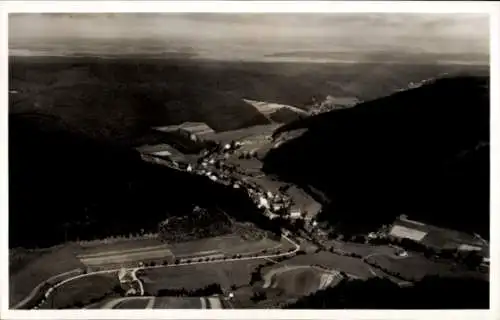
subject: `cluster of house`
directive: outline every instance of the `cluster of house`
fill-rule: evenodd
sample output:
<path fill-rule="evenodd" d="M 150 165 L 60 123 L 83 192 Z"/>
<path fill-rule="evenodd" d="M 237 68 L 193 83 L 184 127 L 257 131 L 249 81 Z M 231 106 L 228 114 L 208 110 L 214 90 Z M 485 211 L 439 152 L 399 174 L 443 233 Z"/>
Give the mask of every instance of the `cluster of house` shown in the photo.
<path fill-rule="evenodd" d="M 231 141 L 226 143 L 218 143 L 209 149 L 204 151 L 201 157 L 194 161 L 188 161 L 185 155 L 168 144 L 148 145 L 137 148 L 144 160 L 168 166 L 176 169 L 185 171 L 204 176 L 215 182 L 221 183 L 236 189 L 243 188 L 247 191 L 249 196 L 259 208 L 264 209 L 265 215 L 272 219 L 279 217 L 294 219 L 299 219 L 304 218 L 304 213 L 300 207 L 294 206 L 289 196 L 279 192 L 274 193 L 266 190 L 256 184 L 240 179 L 237 174 L 239 169 L 232 164 L 228 164 L 226 160 L 235 154 L 247 157 L 256 156 L 256 152 L 251 150 L 242 152 L 242 147 L 246 141 Z M 157 128 L 159 130 L 166 132 L 177 132 L 192 140 L 200 140 L 199 135 L 207 137 L 214 131 L 203 123 L 185 123 L 180 125 Z M 258 140 L 267 139 L 267 136 L 259 135 Z M 312 223 L 308 217 L 305 219 Z"/>
<path fill-rule="evenodd" d="M 226 163 L 225 160 L 238 151 L 244 143 L 237 141 L 233 141 L 218 148 L 216 148 L 211 152 L 204 153 L 201 163 L 201 167 L 191 170 L 201 174 L 205 174 L 214 181 L 219 180 L 221 183 L 232 184 L 233 188 L 244 188 L 257 207 L 264 210 L 264 214 L 271 219 L 279 217 L 294 219 L 299 219 L 304 218 L 304 213 L 300 207 L 294 205 L 290 197 L 283 193 L 278 191 L 274 193 L 265 189 L 249 181 L 240 179 L 233 173 L 237 170 L 235 167 Z"/>

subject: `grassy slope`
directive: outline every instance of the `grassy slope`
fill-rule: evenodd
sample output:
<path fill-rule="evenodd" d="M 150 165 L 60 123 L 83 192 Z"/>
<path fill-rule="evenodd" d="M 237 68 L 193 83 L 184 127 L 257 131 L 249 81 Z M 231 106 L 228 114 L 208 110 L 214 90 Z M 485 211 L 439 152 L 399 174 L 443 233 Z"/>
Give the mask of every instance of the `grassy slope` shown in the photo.
<path fill-rule="evenodd" d="M 340 256 L 327 252 L 322 251 L 318 253 L 305 255 L 300 255 L 274 265 L 263 269 L 263 273 L 267 272 L 267 270 L 285 265 L 309 265 L 318 264 L 326 267 L 332 269 L 345 272 L 362 278 L 370 277 L 369 267 L 359 259 L 351 257 Z"/>
<path fill-rule="evenodd" d="M 264 261 L 254 260 L 256 261 L 227 262 L 176 267 L 154 269 L 146 271 L 145 275 L 140 279 L 144 279 L 145 291 L 154 294 L 159 290 L 164 289 L 197 289 L 215 282 L 221 284 L 225 289 L 229 289 L 232 284 L 239 286 L 248 284 L 250 280 L 250 275 L 254 268 Z"/>
<path fill-rule="evenodd" d="M 476 272 L 466 270 L 462 267 L 455 267 L 447 263 L 434 262 L 427 259 L 422 256 L 416 255 L 403 259 L 394 258 L 384 255 L 378 255 L 369 258 L 369 261 L 373 262 L 382 267 L 389 270 L 400 273 L 405 279 L 414 279 L 416 282 L 426 276 L 438 275 L 442 277 L 464 277 L 487 278 L 487 276 Z"/>
<path fill-rule="evenodd" d="M 25 297 L 40 283 L 55 275 L 73 270 L 73 269 L 82 268 L 83 266 L 73 253 L 79 248 L 74 245 L 67 245 L 55 249 L 52 251 L 44 254 L 40 257 L 32 261 L 23 268 L 15 272 L 15 270 L 11 270 L 9 281 L 10 305 L 13 305 L 21 300 Z"/>
<path fill-rule="evenodd" d="M 120 285 L 116 274 L 110 275 L 93 275 L 72 281 L 59 287 L 55 293 L 48 300 L 45 308 L 62 309 L 79 307 L 75 304 L 81 303 L 86 304 L 92 301 L 90 300 L 103 298 L 111 295 L 114 287 Z"/>

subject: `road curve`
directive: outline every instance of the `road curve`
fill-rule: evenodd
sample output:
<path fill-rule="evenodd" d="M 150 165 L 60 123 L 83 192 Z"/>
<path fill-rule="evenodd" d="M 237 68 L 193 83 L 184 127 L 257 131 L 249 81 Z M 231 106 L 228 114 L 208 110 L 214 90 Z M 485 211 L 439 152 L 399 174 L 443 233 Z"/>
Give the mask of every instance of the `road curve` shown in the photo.
<path fill-rule="evenodd" d="M 19 302 L 14 306 L 13 305 L 13 309 L 21 309 L 33 299 L 35 298 L 35 297 L 46 283 L 49 283 L 57 279 L 73 273 L 81 274 L 83 271 L 80 269 L 73 269 L 75 270 L 70 270 L 70 271 L 55 275 L 37 285 L 24 299 Z"/>
<path fill-rule="evenodd" d="M 126 270 L 132 270 L 133 276 L 136 276 L 135 272 L 139 269 L 147 270 L 148 269 L 170 268 L 190 265 L 203 264 L 218 263 L 261 259 L 282 257 L 292 255 L 296 253 L 300 249 L 300 245 L 296 243 L 285 235 L 281 236 L 296 247 L 292 251 L 279 254 L 270 254 L 258 256 L 250 257 L 230 258 L 225 260 L 221 258 L 217 260 L 207 261 L 186 262 L 177 264 L 169 265 L 164 265 L 150 266 L 138 268 L 129 268 Z M 102 274 L 106 274 L 118 272 L 121 269 L 111 269 L 105 270 L 91 272 L 71 277 L 57 283 L 47 290 L 44 295 L 45 299 L 41 304 L 48 299 L 51 294 L 58 288 L 63 285 L 75 280 L 87 277 L 94 275 Z M 31 294 L 22 301 L 28 301 L 35 296 Z M 144 292 L 142 281 L 138 280 L 142 292 Z M 60 274 L 52 278 L 55 278 L 59 277 L 64 274 Z M 14 307 L 14 309 L 19 309 L 19 307 Z"/>
<path fill-rule="evenodd" d="M 138 282 L 140 290 L 140 296 L 143 296 L 144 294 L 144 287 L 142 282 L 139 278 L 138 280 L 137 274 L 136 274 L 138 270 L 143 269 L 141 268 L 134 268 L 131 272 L 132 277 L 133 281 L 134 281 Z"/>

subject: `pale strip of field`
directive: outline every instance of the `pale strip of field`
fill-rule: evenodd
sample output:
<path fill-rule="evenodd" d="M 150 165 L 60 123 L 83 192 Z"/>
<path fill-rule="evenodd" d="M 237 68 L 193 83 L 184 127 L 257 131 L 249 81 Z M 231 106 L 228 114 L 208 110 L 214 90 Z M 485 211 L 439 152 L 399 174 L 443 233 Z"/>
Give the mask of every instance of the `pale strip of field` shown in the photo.
<path fill-rule="evenodd" d="M 130 249 L 117 250 L 109 251 L 105 251 L 97 253 L 83 254 L 76 256 L 80 259 L 84 259 L 98 257 L 110 255 L 125 254 L 131 253 L 148 251 L 152 251 L 160 249 L 169 250 L 169 246 L 164 244 L 165 245 L 161 245 Z"/>
<path fill-rule="evenodd" d="M 335 280 L 339 281 L 342 277 L 339 272 L 334 273 L 336 274 L 330 273 L 323 273 L 321 276 L 320 280 L 320 284 L 318 288 L 318 290 L 321 290 L 326 288 L 332 285 Z"/>
<path fill-rule="evenodd" d="M 220 253 L 220 250 L 209 250 L 207 251 L 203 251 L 186 254 L 178 255 L 176 255 L 177 258 L 194 257 L 196 257 L 202 255 L 212 254 L 216 254 Z"/>
<path fill-rule="evenodd" d="M 266 116 L 267 116 L 278 110 L 283 108 L 288 109 L 297 113 L 304 114 L 308 114 L 306 111 L 296 107 L 288 105 L 281 104 L 262 101 L 257 101 L 248 99 L 244 99 L 242 100 L 256 108 L 257 110 Z"/>
<path fill-rule="evenodd" d="M 147 306 L 146 304 L 146 309 L 152 309 L 154 305 L 156 297 L 152 296 L 154 297 L 150 297 L 150 301 L 149 299 Z"/>
<path fill-rule="evenodd" d="M 98 265 L 118 263 L 128 262 L 137 260 L 150 259 L 164 258 L 173 256 L 171 251 L 163 249 L 161 250 L 150 251 L 144 252 L 135 252 L 127 254 L 123 254 L 107 256 L 80 259 L 83 264 L 90 265 Z"/>
<path fill-rule="evenodd" d="M 158 240 L 158 234 L 151 234 L 149 235 L 137 236 L 132 238 L 112 239 L 106 239 L 86 241 L 78 241 L 79 246 L 83 249 L 82 253 L 90 254 L 94 253 L 98 253 L 102 251 L 123 250 L 155 246 L 165 244 Z"/>
<path fill-rule="evenodd" d="M 425 226 L 425 224 L 421 222 L 413 220 L 412 220 L 405 218 L 398 218 L 401 220 L 405 222 L 411 223 L 419 226 Z"/>
<path fill-rule="evenodd" d="M 421 241 L 427 234 L 427 232 L 420 231 L 415 229 L 413 229 L 398 225 L 394 225 L 390 231 L 390 235 L 393 236 L 400 238 L 408 238 L 415 241 Z"/>
<path fill-rule="evenodd" d="M 216 297 L 210 297 L 206 300 L 208 300 L 210 307 L 210 309 L 222 309 L 222 305 L 220 299 Z"/>
<path fill-rule="evenodd" d="M 186 255 L 190 255 L 194 253 L 206 251 L 215 250 L 220 251 L 227 247 L 232 247 L 243 244 L 244 240 L 240 237 L 235 235 L 228 235 L 214 238 L 210 238 L 170 244 L 170 250 L 177 256 Z"/>

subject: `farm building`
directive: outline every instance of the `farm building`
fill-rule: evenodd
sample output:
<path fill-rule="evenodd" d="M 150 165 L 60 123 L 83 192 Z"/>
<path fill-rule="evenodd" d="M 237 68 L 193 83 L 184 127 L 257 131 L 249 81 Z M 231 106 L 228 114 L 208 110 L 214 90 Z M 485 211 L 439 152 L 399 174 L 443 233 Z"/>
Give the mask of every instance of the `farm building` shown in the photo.
<path fill-rule="evenodd" d="M 290 212 L 290 216 L 292 219 L 296 219 L 301 217 L 302 211 L 301 212 L 300 208 L 292 208 Z"/>

